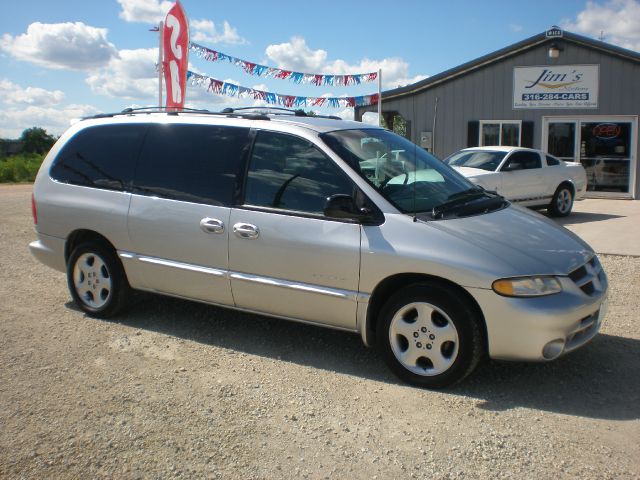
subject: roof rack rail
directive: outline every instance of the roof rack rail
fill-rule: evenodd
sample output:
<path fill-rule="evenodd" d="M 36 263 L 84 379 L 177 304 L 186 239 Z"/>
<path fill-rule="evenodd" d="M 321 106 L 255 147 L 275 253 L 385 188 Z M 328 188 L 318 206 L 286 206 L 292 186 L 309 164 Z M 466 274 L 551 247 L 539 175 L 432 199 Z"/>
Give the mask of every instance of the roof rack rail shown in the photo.
<path fill-rule="evenodd" d="M 120 112 L 104 113 L 84 117 L 80 120 L 107 118 L 135 114 L 165 113 L 169 115 L 177 116 L 182 113 L 187 113 L 220 116 L 230 116 L 255 120 L 271 120 L 267 115 L 258 113 L 237 113 L 230 109 L 225 109 L 220 112 L 214 112 L 209 110 L 203 109 L 184 108 L 178 109 L 174 107 L 138 107 L 136 108 L 126 108 Z"/>
<path fill-rule="evenodd" d="M 159 107 L 151 106 L 149 107 L 138 107 L 134 108 L 132 107 L 126 108 L 121 111 L 123 114 L 140 112 L 153 111 L 165 111 L 169 113 L 174 112 L 199 112 L 206 113 L 210 110 L 203 109 L 185 108 L 177 109 L 174 107 Z"/>
<path fill-rule="evenodd" d="M 331 119 L 338 120 L 342 120 L 341 117 L 330 115 L 321 115 L 309 114 L 301 109 L 290 109 L 281 107 L 257 106 L 252 107 L 226 108 L 221 111 L 225 113 L 232 113 L 242 111 L 255 111 L 265 115 L 271 114 L 274 115 L 289 115 L 301 117 L 310 117 Z"/>
<path fill-rule="evenodd" d="M 229 107 L 222 110 L 222 112 L 228 113 L 232 113 L 240 111 L 258 111 L 262 113 L 271 113 L 275 115 L 280 114 L 286 114 L 298 116 L 308 116 L 303 110 L 299 109 L 295 110 L 281 107 L 259 106 L 252 106 L 250 107 L 241 107 L 235 108 Z"/>

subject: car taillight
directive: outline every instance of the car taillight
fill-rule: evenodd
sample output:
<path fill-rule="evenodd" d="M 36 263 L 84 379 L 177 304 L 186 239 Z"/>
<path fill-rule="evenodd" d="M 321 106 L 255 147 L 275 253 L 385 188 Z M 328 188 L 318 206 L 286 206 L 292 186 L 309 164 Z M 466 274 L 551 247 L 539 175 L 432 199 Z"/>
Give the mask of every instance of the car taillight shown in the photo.
<path fill-rule="evenodd" d="M 37 213 L 35 199 L 33 192 L 32 194 L 31 203 L 33 220 L 35 225 L 37 225 L 38 222 L 37 217 Z"/>

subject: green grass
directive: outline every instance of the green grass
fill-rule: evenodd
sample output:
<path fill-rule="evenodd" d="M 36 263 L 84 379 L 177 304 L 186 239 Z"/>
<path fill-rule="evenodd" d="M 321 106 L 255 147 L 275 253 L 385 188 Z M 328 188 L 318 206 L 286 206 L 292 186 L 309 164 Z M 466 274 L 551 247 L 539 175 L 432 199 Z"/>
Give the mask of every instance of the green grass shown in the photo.
<path fill-rule="evenodd" d="M 44 158 L 43 154 L 21 154 L 0 159 L 0 183 L 33 182 L 40 166 Z"/>

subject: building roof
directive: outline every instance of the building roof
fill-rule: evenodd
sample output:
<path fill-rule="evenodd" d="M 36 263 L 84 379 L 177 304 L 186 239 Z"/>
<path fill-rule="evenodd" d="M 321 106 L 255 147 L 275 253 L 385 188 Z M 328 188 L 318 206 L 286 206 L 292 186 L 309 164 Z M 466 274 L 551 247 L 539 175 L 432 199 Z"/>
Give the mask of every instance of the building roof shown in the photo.
<path fill-rule="evenodd" d="M 382 92 L 382 99 L 387 100 L 417 93 L 436 85 L 490 64 L 546 43 L 550 44 L 555 43 L 569 42 L 616 56 L 624 58 L 633 62 L 640 63 L 640 53 L 622 48 L 600 41 L 569 32 L 563 31 L 562 37 L 548 38 L 545 32 L 536 35 L 476 59 L 413 84 Z"/>

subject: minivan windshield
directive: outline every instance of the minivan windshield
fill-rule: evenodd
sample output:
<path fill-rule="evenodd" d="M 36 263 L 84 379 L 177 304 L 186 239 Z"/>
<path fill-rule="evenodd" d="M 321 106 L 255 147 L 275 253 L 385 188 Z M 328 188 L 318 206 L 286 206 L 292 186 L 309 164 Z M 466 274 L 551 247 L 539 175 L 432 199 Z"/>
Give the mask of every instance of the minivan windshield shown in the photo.
<path fill-rule="evenodd" d="M 330 132 L 320 135 L 326 144 L 389 201 L 404 213 L 412 213 L 437 211 L 440 207 L 447 206 L 454 200 L 457 205 L 461 200 L 470 201 L 475 197 L 486 197 L 485 193 L 461 175 L 429 153 L 401 136 L 386 130 L 378 129 L 354 129 Z"/>

